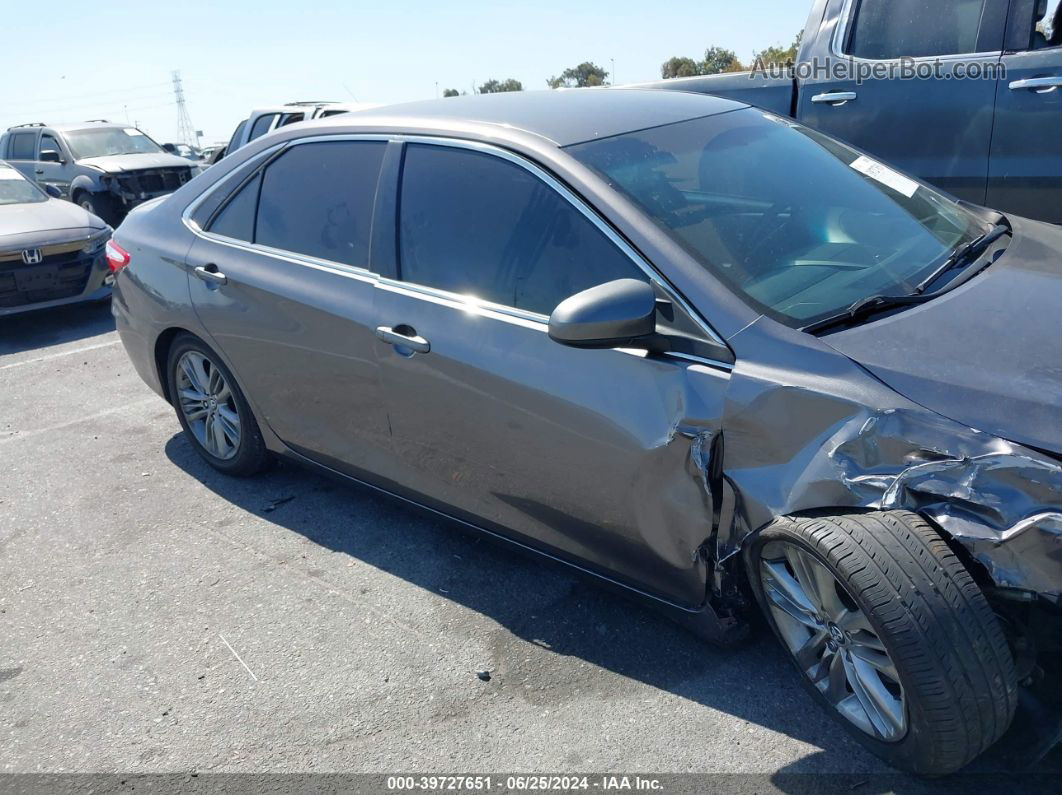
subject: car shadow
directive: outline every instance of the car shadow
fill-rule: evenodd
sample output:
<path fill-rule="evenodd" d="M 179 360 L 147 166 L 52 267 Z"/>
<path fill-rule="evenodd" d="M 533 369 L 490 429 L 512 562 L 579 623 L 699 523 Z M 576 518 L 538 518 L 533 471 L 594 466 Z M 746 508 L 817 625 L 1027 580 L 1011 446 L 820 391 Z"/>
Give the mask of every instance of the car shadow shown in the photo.
<path fill-rule="evenodd" d="M 908 777 L 892 772 L 855 742 L 803 691 L 798 676 L 764 625 L 758 623 L 749 643 L 731 651 L 712 646 L 640 602 L 623 598 L 563 565 L 473 532 L 457 532 L 462 526 L 356 483 L 336 480 L 286 462 L 254 479 L 232 479 L 208 467 L 179 432 L 166 443 L 165 452 L 172 463 L 227 501 L 331 551 L 341 553 L 484 615 L 508 630 L 510 640 L 530 642 L 557 655 L 574 657 L 604 669 L 821 748 L 788 766 L 770 781 L 781 790 L 799 792 L 822 774 L 845 769 L 863 771 L 860 780 L 881 777 L 882 787 Z M 980 774 L 1006 771 L 1007 761 L 990 753 L 975 763 Z M 361 589 L 357 567 L 341 569 L 352 593 Z M 559 702 L 570 696 L 564 685 L 552 681 L 545 684 Z M 495 648 L 496 662 L 504 670 L 507 644 Z M 329 580 L 330 587 L 342 590 L 344 583 Z M 855 782 L 839 777 L 846 789 Z"/>
<path fill-rule="evenodd" d="M 38 310 L 16 315 L 0 316 L 0 356 L 38 349 L 42 349 L 101 335 L 112 331 L 116 328 L 108 301 L 76 304 Z"/>

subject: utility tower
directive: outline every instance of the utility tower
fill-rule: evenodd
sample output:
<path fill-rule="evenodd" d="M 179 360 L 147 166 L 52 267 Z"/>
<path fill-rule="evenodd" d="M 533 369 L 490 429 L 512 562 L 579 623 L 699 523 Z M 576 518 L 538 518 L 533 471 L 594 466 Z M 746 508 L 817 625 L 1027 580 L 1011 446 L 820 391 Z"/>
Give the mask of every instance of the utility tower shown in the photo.
<path fill-rule="evenodd" d="M 195 130 L 187 110 L 180 72 L 175 69 L 172 73 L 173 89 L 177 108 L 178 124 L 178 140 L 191 146 L 198 146 L 198 141 Z"/>

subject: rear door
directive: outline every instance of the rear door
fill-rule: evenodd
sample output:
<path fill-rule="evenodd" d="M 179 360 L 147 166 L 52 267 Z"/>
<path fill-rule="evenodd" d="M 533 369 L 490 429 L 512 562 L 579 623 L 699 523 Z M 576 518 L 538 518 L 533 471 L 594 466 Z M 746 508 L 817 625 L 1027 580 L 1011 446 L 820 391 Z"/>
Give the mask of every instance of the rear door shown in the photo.
<path fill-rule="evenodd" d="M 39 177 L 36 158 L 37 146 L 40 130 L 32 129 L 16 130 L 9 133 L 7 141 L 6 151 L 2 154 L 9 164 L 13 166 L 28 179 L 39 184 Z"/>
<path fill-rule="evenodd" d="M 829 64 L 801 84 L 797 117 L 809 125 L 848 142 L 962 198 L 981 204 L 985 203 L 998 67 L 1001 53 L 1008 0 L 833 0 L 837 29 L 824 25 L 816 54 L 819 64 Z"/>
<path fill-rule="evenodd" d="M 1062 223 L 1062 4 L 1057 0 L 1013 0 L 1007 51 L 1003 58 L 1007 76 L 998 83 L 995 129 L 992 145 L 987 205 L 1000 210 L 1055 223 Z"/>
<path fill-rule="evenodd" d="M 558 302 L 583 289 L 620 278 L 651 279 L 616 236 L 568 193 L 521 159 L 492 150 L 426 143 L 407 143 L 402 171 L 397 241 L 400 279 L 381 279 L 379 302 L 381 375 L 403 481 L 429 503 L 630 584 L 685 605 L 701 604 L 705 591 L 705 569 L 696 551 L 710 534 L 712 510 L 699 473 L 691 463 L 691 438 L 712 439 L 717 428 L 729 375 L 725 369 L 616 350 L 584 351 L 557 345 L 547 335 L 547 317 Z M 700 426 L 682 427 L 686 411 L 694 411 Z"/>
<path fill-rule="evenodd" d="M 191 295 L 198 317 L 229 362 L 240 383 L 274 432 L 287 444 L 310 458 L 356 475 L 385 469 L 392 455 L 374 351 L 374 278 L 369 269 L 369 245 L 372 214 L 385 140 L 313 139 L 289 146 L 257 171 L 245 175 L 241 187 L 207 220 L 189 254 Z"/>

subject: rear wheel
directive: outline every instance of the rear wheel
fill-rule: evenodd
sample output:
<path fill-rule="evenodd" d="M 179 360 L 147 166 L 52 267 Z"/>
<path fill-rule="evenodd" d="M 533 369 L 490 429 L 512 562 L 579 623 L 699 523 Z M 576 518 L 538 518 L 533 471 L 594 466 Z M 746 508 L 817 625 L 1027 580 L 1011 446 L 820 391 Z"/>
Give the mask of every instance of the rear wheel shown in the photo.
<path fill-rule="evenodd" d="M 168 359 L 169 393 L 182 427 L 195 449 L 211 466 L 229 475 L 246 476 L 256 474 L 267 467 L 271 459 L 256 421 L 232 374 L 213 351 L 198 339 L 189 334 L 176 338 L 170 349 Z"/>
<path fill-rule="evenodd" d="M 942 775 L 960 769 L 994 743 L 1007 730 L 1016 708 L 1017 690 L 1013 661 L 997 619 L 975 582 L 938 532 L 918 516 L 904 511 L 812 518 L 783 518 L 765 529 L 749 547 L 747 558 L 752 586 L 770 624 L 795 663 L 812 695 L 867 748 L 897 768 L 924 775 Z"/>

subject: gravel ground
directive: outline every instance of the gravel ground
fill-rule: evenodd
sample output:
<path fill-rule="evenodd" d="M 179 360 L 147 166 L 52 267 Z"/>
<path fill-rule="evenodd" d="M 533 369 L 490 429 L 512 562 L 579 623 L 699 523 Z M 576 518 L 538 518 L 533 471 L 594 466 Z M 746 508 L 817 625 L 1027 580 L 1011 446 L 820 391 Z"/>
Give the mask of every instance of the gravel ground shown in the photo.
<path fill-rule="evenodd" d="M 886 769 L 845 735 L 808 697 L 772 640 L 762 635 L 737 653 L 715 650 L 645 608 L 601 590 L 558 566 L 523 556 L 365 489 L 285 466 L 254 480 L 232 480 L 211 471 L 182 439 L 172 409 L 143 385 L 125 357 L 107 308 L 95 305 L 0 321 L 0 772 L 140 772 L 215 771 L 431 772 L 600 771 L 675 773 L 883 773 Z M 998 769 L 991 756 L 979 770 Z"/>

